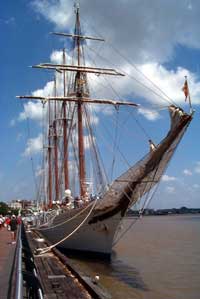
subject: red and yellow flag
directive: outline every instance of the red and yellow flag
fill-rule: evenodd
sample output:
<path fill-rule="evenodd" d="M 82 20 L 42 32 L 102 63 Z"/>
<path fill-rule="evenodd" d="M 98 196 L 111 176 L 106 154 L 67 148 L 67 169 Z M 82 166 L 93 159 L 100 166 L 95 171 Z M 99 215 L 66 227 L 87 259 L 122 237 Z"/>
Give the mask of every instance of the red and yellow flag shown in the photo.
<path fill-rule="evenodd" d="M 185 102 L 189 96 L 189 89 L 187 79 L 186 77 L 184 85 L 182 89 L 182 91 L 184 92 L 185 98 Z"/>

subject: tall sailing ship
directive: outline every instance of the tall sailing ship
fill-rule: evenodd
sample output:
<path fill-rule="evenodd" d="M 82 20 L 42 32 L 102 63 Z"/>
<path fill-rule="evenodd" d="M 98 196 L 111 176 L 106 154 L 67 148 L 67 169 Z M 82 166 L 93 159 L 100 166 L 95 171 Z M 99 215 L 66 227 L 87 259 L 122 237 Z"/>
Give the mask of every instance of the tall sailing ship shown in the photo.
<path fill-rule="evenodd" d="M 100 76 L 124 76 L 124 74 L 112 68 L 104 68 L 93 66 L 85 66 L 84 49 L 86 41 L 103 41 L 102 38 L 83 35 L 81 29 L 79 11 L 79 7 L 76 5 L 75 12 L 76 19 L 74 33 L 54 33 L 54 34 L 71 40 L 72 48 L 72 63 L 67 65 L 65 51 L 63 51 L 63 60 L 61 64 L 45 63 L 33 66 L 40 69 L 51 70 L 63 79 L 63 95 L 57 94 L 56 79 L 52 96 L 22 96 L 18 98 L 42 101 L 47 112 L 47 141 L 44 148 L 46 155 L 46 163 L 43 167 L 43 173 L 46 177 L 44 186 L 47 197 L 42 199 L 43 208 L 48 216 L 45 220 L 41 220 L 38 229 L 45 237 L 58 246 L 66 249 L 110 255 L 119 226 L 128 209 L 149 195 L 161 179 L 163 174 L 186 130 L 192 119 L 192 111 L 189 115 L 175 105 L 168 106 L 171 122 L 170 129 L 166 136 L 157 146 L 150 140 L 150 148 L 146 156 L 134 165 L 130 165 L 126 171 L 109 184 L 106 180 L 106 176 L 94 133 L 91 112 L 91 106 L 97 105 L 103 107 L 107 105 L 114 106 L 118 111 L 122 106 L 137 110 L 139 105 L 131 101 L 104 99 L 95 99 L 90 97 L 88 74 Z M 88 165 L 87 160 L 88 156 L 86 147 L 89 142 L 90 156 Z"/>

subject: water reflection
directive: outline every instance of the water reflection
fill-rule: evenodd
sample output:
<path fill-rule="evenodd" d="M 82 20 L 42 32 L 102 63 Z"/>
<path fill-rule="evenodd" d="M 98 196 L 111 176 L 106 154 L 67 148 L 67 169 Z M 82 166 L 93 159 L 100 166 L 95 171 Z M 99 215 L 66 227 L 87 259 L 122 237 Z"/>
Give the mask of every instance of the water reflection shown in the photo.
<path fill-rule="evenodd" d="M 116 279 L 117 279 L 128 285 L 133 288 L 142 290 L 143 291 L 148 291 L 148 288 L 140 274 L 138 270 L 130 265 L 127 264 L 120 260 L 116 259 L 113 259 L 109 266 L 110 270 L 110 275 Z"/>
<path fill-rule="evenodd" d="M 87 271 L 88 274 L 94 276 L 92 275 L 100 274 L 100 276 L 109 277 L 113 281 L 122 283 L 132 288 L 141 290 L 142 291 L 148 291 L 148 288 L 140 274 L 138 270 L 134 267 L 119 259 L 118 259 L 117 255 L 115 251 L 113 251 L 111 260 L 107 260 L 88 256 L 79 254 L 78 256 L 68 252 L 67 256 L 71 258 L 76 264 L 79 268 L 81 266 L 83 270 Z"/>

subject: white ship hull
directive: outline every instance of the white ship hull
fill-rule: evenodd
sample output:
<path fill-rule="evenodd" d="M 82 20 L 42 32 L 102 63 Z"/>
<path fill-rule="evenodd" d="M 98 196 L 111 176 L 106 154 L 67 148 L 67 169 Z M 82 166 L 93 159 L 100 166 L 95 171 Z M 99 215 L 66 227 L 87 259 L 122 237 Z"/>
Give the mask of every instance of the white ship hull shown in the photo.
<path fill-rule="evenodd" d="M 120 212 L 104 220 L 100 221 L 96 223 L 89 224 L 89 220 L 94 216 L 92 214 L 84 225 L 70 237 L 59 245 L 59 247 L 68 250 L 88 252 L 105 255 L 110 255 L 112 251 L 113 241 L 120 222 L 122 217 Z M 49 228 L 41 230 L 42 234 L 53 244 L 61 240 L 74 231 L 87 215 L 88 211 L 87 211 L 67 223 L 66 214 L 68 213 L 64 213 L 56 217 L 53 223 Z"/>

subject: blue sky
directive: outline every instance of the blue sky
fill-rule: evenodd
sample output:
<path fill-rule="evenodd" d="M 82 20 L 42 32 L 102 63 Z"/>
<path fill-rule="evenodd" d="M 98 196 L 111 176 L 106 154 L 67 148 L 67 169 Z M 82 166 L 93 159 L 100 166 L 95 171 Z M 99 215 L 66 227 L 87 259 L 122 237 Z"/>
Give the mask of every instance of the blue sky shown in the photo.
<path fill-rule="evenodd" d="M 88 45 L 88 55 L 86 59 L 91 62 L 95 57 L 99 64 L 106 65 L 108 61 L 112 61 L 112 65 L 128 73 L 128 82 L 115 80 L 111 82 L 120 95 L 141 103 L 147 110 L 138 112 L 134 112 L 155 142 L 159 142 L 167 129 L 169 119 L 166 112 L 152 109 L 155 105 L 167 106 L 164 102 L 149 91 L 138 86 L 131 76 L 138 78 L 145 84 L 152 88 L 144 78 L 138 77 L 137 71 L 121 56 L 125 56 L 141 70 L 172 99 L 182 107 L 189 110 L 184 101 L 184 96 L 181 90 L 184 80 L 184 75 L 187 75 L 192 99 L 196 113 L 194 119 L 176 153 L 170 165 L 158 191 L 151 205 L 158 208 L 186 206 L 199 207 L 200 203 L 199 193 L 200 189 L 200 142 L 199 138 L 200 70 L 199 64 L 200 58 L 199 16 L 200 6 L 199 1 L 179 1 L 175 5 L 174 1 L 151 1 L 151 7 L 149 1 L 113 0 L 92 1 L 80 1 L 83 27 L 90 35 L 103 35 L 108 42 L 108 46 Z M 40 93 L 49 92 L 52 86 L 46 84 L 53 79 L 50 73 L 37 71 L 27 67 L 37 63 L 51 61 L 59 61 L 60 54 L 59 50 L 66 46 L 66 41 L 50 36 L 48 32 L 57 31 L 70 31 L 74 22 L 73 1 L 68 0 L 48 1 L 39 1 L 13 0 L 9 1 L 1 1 L 0 6 L 1 48 L 0 52 L 1 104 L 1 114 L 0 121 L 1 135 L 0 162 L 0 200 L 8 201 L 17 198 L 34 198 L 35 193 L 32 170 L 28 146 L 33 146 L 29 138 L 37 139 L 41 131 L 40 119 L 41 107 L 29 106 L 23 107 L 20 101 L 15 98 L 16 95 L 31 93 L 40 89 Z M 147 150 L 147 144 L 143 145 L 145 139 L 141 132 L 130 129 L 132 136 L 132 140 L 127 142 L 126 149 L 124 143 L 119 142 L 127 154 L 131 163 L 136 162 Z M 93 78 L 91 86 L 98 96 L 105 96 L 104 92 Z M 97 113 L 99 120 L 97 127 L 101 128 L 100 120 L 104 120 L 105 124 L 109 124 L 111 117 L 109 113 L 101 115 Z M 34 162 L 34 171 L 37 172 L 39 156 L 37 149 L 31 149 Z M 97 48 L 98 53 L 107 58 L 102 62 L 94 52 L 90 51 L 90 47 Z M 24 117 L 24 108 L 30 119 L 30 135 L 27 131 L 27 123 Z M 114 171 L 116 175 L 123 170 L 123 166 L 119 163 Z M 122 119 L 126 119 L 126 110 L 121 110 Z M 105 146 L 103 153 L 106 157 L 107 151 Z M 112 96 L 110 89 L 107 96 Z M 128 123 L 129 129 L 133 123 Z"/>

